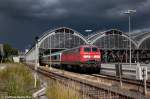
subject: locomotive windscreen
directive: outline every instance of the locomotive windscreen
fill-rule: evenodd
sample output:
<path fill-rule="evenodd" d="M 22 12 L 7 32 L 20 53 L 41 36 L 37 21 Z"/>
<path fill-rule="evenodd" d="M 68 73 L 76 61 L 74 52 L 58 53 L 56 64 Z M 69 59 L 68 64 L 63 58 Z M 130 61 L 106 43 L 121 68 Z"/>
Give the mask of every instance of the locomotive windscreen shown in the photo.
<path fill-rule="evenodd" d="M 84 52 L 91 52 L 91 48 L 89 47 L 85 47 L 84 50 Z"/>
<path fill-rule="evenodd" d="M 92 52 L 98 52 L 98 49 L 96 47 L 92 47 Z"/>

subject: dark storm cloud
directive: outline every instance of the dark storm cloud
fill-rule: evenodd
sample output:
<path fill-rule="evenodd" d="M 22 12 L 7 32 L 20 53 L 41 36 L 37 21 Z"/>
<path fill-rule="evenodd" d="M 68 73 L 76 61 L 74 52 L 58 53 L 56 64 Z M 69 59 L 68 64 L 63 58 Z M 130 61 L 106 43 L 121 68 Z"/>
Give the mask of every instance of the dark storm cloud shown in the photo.
<path fill-rule="evenodd" d="M 1 13 L 7 14 L 11 16 L 26 16 L 30 17 L 47 18 L 63 18 L 60 16 L 64 16 L 68 17 L 71 15 L 75 15 L 70 17 L 78 16 L 80 17 L 84 16 L 89 17 L 89 16 L 98 17 L 111 17 L 116 16 L 117 13 L 119 15 L 120 12 L 125 10 L 128 9 L 142 9 L 148 7 L 150 3 L 148 0 L 133 0 L 135 1 L 127 0 L 108 0 L 110 1 L 104 0 L 1 0 L 0 3 L 0 9 Z M 148 9 L 147 11 L 149 11 Z"/>
<path fill-rule="evenodd" d="M 129 18 L 125 15 L 121 13 L 128 9 L 134 9 L 138 10 L 136 14 L 132 16 L 132 25 L 133 29 L 137 31 L 144 30 L 149 30 L 150 23 L 149 19 L 150 15 L 150 9 L 149 11 L 150 4 L 150 0 L 0 0 L 0 28 L 1 36 L 0 38 L 4 43 L 5 41 L 10 42 L 17 47 L 21 49 L 28 45 L 35 36 L 40 34 L 50 28 L 54 26 L 66 25 L 76 29 L 79 31 L 83 32 L 84 29 L 89 28 L 90 28 L 94 30 L 101 29 L 116 28 L 121 29 L 125 31 L 127 31 L 128 22 L 127 18 Z M 17 37 L 20 41 L 21 42 L 17 42 Z"/>

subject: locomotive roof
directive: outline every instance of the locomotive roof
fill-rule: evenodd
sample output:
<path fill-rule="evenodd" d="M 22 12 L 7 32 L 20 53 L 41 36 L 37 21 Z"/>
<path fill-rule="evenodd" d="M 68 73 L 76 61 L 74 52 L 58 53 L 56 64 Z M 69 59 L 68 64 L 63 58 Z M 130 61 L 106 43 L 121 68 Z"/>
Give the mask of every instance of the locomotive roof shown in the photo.
<path fill-rule="evenodd" d="M 88 46 L 93 47 L 97 47 L 94 45 L 82 45 L 78 47 L 90 47 Z"/>

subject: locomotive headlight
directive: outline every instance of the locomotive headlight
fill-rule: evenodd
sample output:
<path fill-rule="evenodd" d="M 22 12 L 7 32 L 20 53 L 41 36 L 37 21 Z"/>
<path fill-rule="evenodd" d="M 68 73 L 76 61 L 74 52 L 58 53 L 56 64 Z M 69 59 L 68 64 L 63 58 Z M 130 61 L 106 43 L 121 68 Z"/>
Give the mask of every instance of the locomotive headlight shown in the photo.
<path fill-rule="evenodd" d="M 100 58 L 100 55 L 94 55 L 94 58 Z"/>
<path fill-rule="evenodd" d="M 90 58 L 90 55 L 83 55 L 83 58 Z"/>

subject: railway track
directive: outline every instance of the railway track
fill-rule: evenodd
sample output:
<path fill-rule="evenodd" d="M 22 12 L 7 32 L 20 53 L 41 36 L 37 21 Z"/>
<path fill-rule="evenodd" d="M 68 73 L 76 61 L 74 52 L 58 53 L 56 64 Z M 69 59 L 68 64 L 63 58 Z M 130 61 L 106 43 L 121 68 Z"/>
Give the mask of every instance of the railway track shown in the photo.
<path fill-rule="evenodd" d="M 91 93 L 87 92 L 88 93 L 83 92 L 83 89 L 79 89 L 78 91 L 81 93 L 87 94 L 85 95 L 91 98 L 89 99 L 98 99 L 100 98 L 96 95 L 98 94 L 93 93 L 94 90 L 95 92 L 99 90 L 104 91 L 102 92 L 106 94 L 108 92 L 107 88 L 105 88 L 101 86 L 101 87 L 96 84 L 86 81 L 85 80 L 74 77 L 70 77 L 66 75 L 62 75 L 52 72 L 50 72 L 46 70 L 40 68 L 39 70 L 38 68 L 38 72 L 39 72 L 51 78 L 61 82 L 61 83 L 65 83 L 60 81 L 64 81 L 69 80 L 77 83 L 81 85 L 79 86 L 84 86 L 82 85 L 86 86 L 84 89 L 85 91 L 85 89 L 87 90 L 92 89 L 92 93 L 90 92 Z M 119 98 L 124 99 L 128 98 L 126 99 L 131 99 L 134 97 L 130 96 L 132 97 L 124 95 L 120 93 L 118 93 L 114 91 L 110 91 L 112 96 L 115 96 L 115 99 L 121 99 Z"/>
<path fill-rule="evenodd" d="M 121 79 L 123 83 L 133 84 L 139 86 L 143 86 L 143 82 L 140 80 L 136 80 L 136 68 L 137 64 L 135 64 L 131 67 L 126 64 L 122 64 L 122 73 L 123 71 L 122 79 Z M 93 75 L 93 76 L 98 77 L 99 77 L 112 80 L 116 81 L 120 81 L 119 77 L 116 77 L 115 74 L 116 70 L 115 68 L 115 64 L 111 65 L 107 65 L 107 63 L 105 67 L 105 64 L 103 64 L 101 69 L 101 73 L 100 75 L 94 74 Z M 150 67 L 147 65 L 142 64 L 141 66 L 146 66 L 148 69 L 148 76 L 150 73 Z M 147 80 L 147 88 L 150 88 L 150 80 Z"/>
<path fill-rule="evenodd" d="M 42 68 L 38 68 L 37 71 L 37 72 L 42 74 L 43 75 L 44 75 L 53 79 L 61 82 L 65 84 L 64 80 L 65 82 L 67 80 L 72 81 L 76 83 L 80 86 L 82 87 L 84 85 L 85 87 L 86 85 L 85 90 L 91 90 L 91 89 L 93 90 L 91 94 L 91 92 L 87 92 L 86 95 L 91 98 L 88 99 L 99 99 L 98 95 L 93 94 L 93 92 L 99 92 L 104 93 L 110 95 L 108 99 L 110 99 L 110 97 L 115 96 L 115 98 L 113 99 L 141 99 L 138 94 L 140 93 L 129 92 L 125 90 L 120 89 L 116 88 L 118 89 L 112 87 L 112 89 L 110 86 L 102 85 L 96 82 L 94 82 L 84 79 L 80 78 L 76 76 L 72 76 L 61 73 L 50 71 Z M 109 79 L 119 81 L 119 80 L 113 77 L 106 78 L 106 76 L 105 74 L 105 79 Z M 102 76 L 94 74 L 93 75 L 89 75 L 89 76 L 93 76 L 99 78 L 101 77 L 102 79 Z M 78 89 L 78 91 L 85 94 L 83 91 L 83 89 Z M 142 96 L 142 99 L 148 99 L 148 97 L 140 95 Z M 128 83 L 132 83 L 132 84 L 136 82 L 129 82 L 128 80 Z M 80 74 L 74 73 L 75 75 L 79 75 Z M 32 68 L 34 71 L 34 67 L 29 67 Z M 104 74 L 103 77 L 104 79 Z"/>
<path fill-rule="evenodd" d="M 123 83 L 131 84 L 139 86 L 143 86 L 143 82 L 139 80 L 128 78 L 122 77 L 121 80 Z M 120 80 L 120 78 L 112 75 L 102 74 L 92 74 L 92 76 L 101 78 L 113 80 L 119 82 Z M 150 82 L 148 79 L 147 84 L 147 88 L 150 88 Z"/>
<path fill-rule="evenodd" d="M 135 85 L 142 87 L 143 87 L 143 82 L 138 80 L 124 77 L 121 78 L 123 84 L 124 83 Z M 120 82 L 120 78 L 113 75 L 101 74 L 92 74 L 88 76 L 92 76 L 105 79 L 113 80 L 119 82 Z M 149 88 L 150 90 L 150 80 L 147 80 L 147 88 Z M 34 69 L 33 67 L 32 69 Z M 75 74 L 76 74 L 76 73 L 75 72 Z"/>

